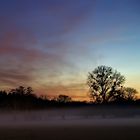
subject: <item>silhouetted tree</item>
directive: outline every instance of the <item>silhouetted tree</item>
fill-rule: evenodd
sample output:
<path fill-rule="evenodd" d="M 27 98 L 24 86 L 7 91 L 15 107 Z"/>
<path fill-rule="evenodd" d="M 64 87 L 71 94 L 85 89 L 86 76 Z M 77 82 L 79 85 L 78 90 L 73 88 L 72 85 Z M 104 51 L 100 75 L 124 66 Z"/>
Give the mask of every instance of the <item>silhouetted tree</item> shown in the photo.
<path fill-rule="evenodd" d="M 136 89 L 129 87 L 122 87 L 117 91 L 116 92 L 116 93 L 114 97 L 115 97 L 114 100 L 118 102 L 129 102 L 134 101 L 138 98 L 136 98 L 136 94 L 138 93 Z"/>
<path fill-rule="evenodd" d="M 120 88 L 114 92 L 110 94 L 114 94 L 112 100 L 110 100 L 116 103 L 122 103 L 126 102 L 125 93 L 125 89 L 122 85 L 121 88 Z"/>
<path fill-rule="evenodd" d="M 30 87 L 24 88 L 26 87 L 20 86 L 18 88 L 12 89 L 9 93 L 13 95 L 25 96 L 26 94 L 26 96 L 33 95 L 33 89 Z"/>
<path fill-rule="evenodd" d="M 19 86 L 19 87 L 15 89 L 11 89 L 10 94 L 15 95 L 25 95 L 26 94 L 26 90 L 25 87 L 21 86 Z"/>
<path fill-rule="evenodd" d="M 125 99 L 131 101 L 137 100 L 136 99 L 136 94 L 138 93 L 136 89 L 129 87 L 125 87 L 127 88 L 124 88 L 125 95 Z"/>
<path fill-rule="evenodd" d="M 33 91 L 32 87 L 27 87 L 26 91 L 26 95 L 32 95 L 33 93 Z"/>
<path fill-rule="evenodd" d="M 6 97 L 7 96 L 7 92 L 4 90 L 3 92 L 1 89 L 0 94 L 0 99 L 2 97 Z"/>
<path fill-rule="evenodd" d="M 16 109 L 20 108 L 24 109 L 25 108 L 29 108 L 35 105 L 37 101 L 37 97 L 36 97 L 34 93 L 33 95 L 33 91 L 31 87 L 28 87 L 26 88 L 22 86 L 18 86 L 20 87 L 10 90 L 10 91 L 7 98 L 10 107 Z"/>
<path fill-rule="evenodd" d="M 0 91 L 0 106 L 3 107 L 4 107 L 6 102 L 7 96 L 7 92 L 5 91 Z"/>
<path fill-rule="evenodd" d="M 72 101 L 71 97 L 70 97 L 66 95 L 59 95 L 57 99 L 56 100 L 61 103 L 65 103 L 70 102 Z"/>
<path fill-rule="evenodd" d="M 120 73 L 115 70 L 114 71 L 111 67 L 105 66 L 99 66 L 93 70 L 88 76 L 87 83 L 89 85 L 90 89 L 90 95 L 95 102 L 100 103 L 105 103 L 109 101 L 113 100 L 120 94 L 119 90 L 121 89 L 123 82 L 124 84 L 125 78 L 125 77 L 120 74 Z"/>

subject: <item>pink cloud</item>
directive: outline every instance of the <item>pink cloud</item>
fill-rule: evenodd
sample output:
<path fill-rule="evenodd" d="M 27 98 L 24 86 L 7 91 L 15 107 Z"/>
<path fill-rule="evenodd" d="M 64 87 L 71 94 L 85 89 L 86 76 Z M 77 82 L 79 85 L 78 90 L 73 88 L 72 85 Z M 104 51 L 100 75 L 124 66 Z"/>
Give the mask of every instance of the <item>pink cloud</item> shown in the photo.
<path fill-rule="evenodd" d="M 37 39 L 34 36 L 34 35 L 29 32 L 20 30 L 12 30 L 11 28 L 11 31 L 3 33 L 0 39 L 0 83 L 4 85 L 8 84 L 9 85 L 15 86 L 21 83 L 25 83 L 29 84 L 33 82 L 34 80 L 39 78 L 41 77 L 40 72 L 42 69 L 46 69 L 46 71 L 48 75 L 57 76 L 58 74 L 65 65 L 67 65 L 67 61 L 64 58 L 63 54 L 61 53 L 48 52 L 47 49 L 48 51 L 49 46 L 42 48 L 35 47 L 38 45 Z"/>

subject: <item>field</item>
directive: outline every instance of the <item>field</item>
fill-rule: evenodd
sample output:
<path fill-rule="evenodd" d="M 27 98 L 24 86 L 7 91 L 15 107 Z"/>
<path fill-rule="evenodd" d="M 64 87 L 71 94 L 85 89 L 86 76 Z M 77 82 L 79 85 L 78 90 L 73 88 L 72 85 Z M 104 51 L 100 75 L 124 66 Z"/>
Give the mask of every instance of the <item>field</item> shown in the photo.
<path fill-rule="evenodd" d="M 139 108 L 128 107 L 126 108 L 110 108 L 108 109 L 103 107 L 101 108 L 96 108 L 91 111 L 91 108 L 84 107 L 86 108 L 66 109 L 53 109 L 41 111 L 11 112 L 1 112 L 0 119 L 0 140 L 92 140 L 90 139 L 97 140 L 107 139 L 110 140 L 120 140 L 122 139 L 127 140 L 132 139 L 136 140 L 136 139 L 140 140 L 140 125 Z"/>

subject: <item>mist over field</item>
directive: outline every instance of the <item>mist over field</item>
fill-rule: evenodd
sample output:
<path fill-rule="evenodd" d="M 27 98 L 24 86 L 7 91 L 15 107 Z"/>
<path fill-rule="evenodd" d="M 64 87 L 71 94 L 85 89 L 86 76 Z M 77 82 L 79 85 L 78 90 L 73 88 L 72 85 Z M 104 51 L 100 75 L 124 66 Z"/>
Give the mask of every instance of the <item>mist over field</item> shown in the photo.
<path fill-rule="evenodd" d="M 122 120 L 128 119 L 136 121 L 135 120 L 135 119 L 139 120 L 140 118 L 140 109 L 139 107 L 131 106 L 111 106 L 113 107 L 107 106 L 95 106 L 87 107 L 72 107 L 53 108 L 41 110 L 30 110 L 20 111 L 16 110 L 6 111 L 0 111 L 0 125 L 14 124 L 19 123 L 33 123 L 48 124 L 51 122 L 58 124 L 63 125 L 63 123 L 68 122 L 74 121 L 75 123 L 77 120 L 78 124 L 80 121 L 81 123 L 85 121 L 89 122 L 91 121 L 95 122 L 98 120 L 119 120 L 124 119 Z"/>
<path fill-rule="evenodd" d="M 67 108 L 56 108 L 44 110 L 32 111 L 14 111 L 6 112 L 0 111 L 0 133 L 1 131 L 0 139 L 5 140 L 12 140 L 10 139 L 17 140 L 38 140 L 36 139 L 45 140 L 47 139 L 52 140 L 59 139 L 63 140 L 68 139 L 68 140 L 73 139 L 77 139 L 86 140 L 93 139 L 100 140 L 106 137 L 110 140 L 116 139 L 116 140 L 128 138 L 126 139 L 139 139 L 140 137 L 139 133 L 140 125 L 140 107 L 102 107 L 89 107 Z"/>

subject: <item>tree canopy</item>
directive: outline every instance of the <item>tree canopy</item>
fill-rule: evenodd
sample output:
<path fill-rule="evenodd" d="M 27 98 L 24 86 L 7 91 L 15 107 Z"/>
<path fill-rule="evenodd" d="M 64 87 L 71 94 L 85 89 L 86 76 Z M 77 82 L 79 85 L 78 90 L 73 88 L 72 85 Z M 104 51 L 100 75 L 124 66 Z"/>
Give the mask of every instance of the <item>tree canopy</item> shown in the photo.
<path fill-rule="evenodd" d="M 58 102 L 63 103 L 71 102 L 72 101 L 71 97 L 70 97 L 66 95 L 59 95 L 57 99 Z"/>
<path fill-rule="evenodd" d="M 122 88 L 125 81 L 125 77 L 119 72 L 110 67 L 106 66 L 99 66 L 96 68 L 91 72 L 90 71 L 88 77 L 87 82 L 88 86 L 89 84 L 90 91 L 90 95 L 95 102 L 100 103 L 105 103 L 109 101 L 114 100 L 120 93 L 121 88 Z"/>

